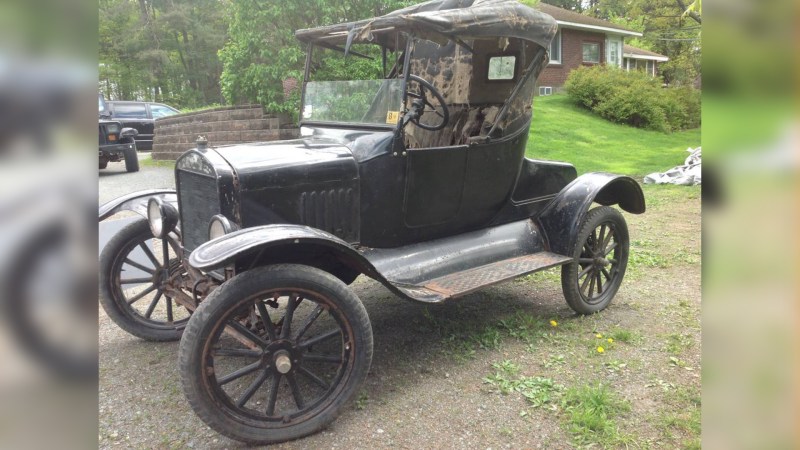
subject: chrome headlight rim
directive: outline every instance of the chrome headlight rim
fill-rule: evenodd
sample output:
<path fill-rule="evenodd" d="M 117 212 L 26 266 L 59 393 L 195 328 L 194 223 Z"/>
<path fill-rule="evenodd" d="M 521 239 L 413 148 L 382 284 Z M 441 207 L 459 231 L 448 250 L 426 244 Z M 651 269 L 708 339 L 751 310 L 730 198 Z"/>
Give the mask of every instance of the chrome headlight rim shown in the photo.
<path fill-rule="evenodd" d="M 147 219 L 153 236 L 157 238 L 163 238 L 175 229 L 179 219 L 177 210 L 170 204 L 164 202 L 160 197 L 153 197 L 148 200 L 147 211 Z"/>
<path fill-rule="evenodd" d="M 209 222 L 208 231 L 208 237 L 210 241 L 228 234 L 239 229 L 227 217 L 221 214 L 214 215 Z"/>

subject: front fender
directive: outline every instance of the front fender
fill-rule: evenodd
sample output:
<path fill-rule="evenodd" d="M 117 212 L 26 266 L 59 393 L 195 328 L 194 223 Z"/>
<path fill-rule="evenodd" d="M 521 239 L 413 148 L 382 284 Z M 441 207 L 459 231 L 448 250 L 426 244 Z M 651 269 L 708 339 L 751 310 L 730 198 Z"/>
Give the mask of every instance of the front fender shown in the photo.
<path fill-rule="evenodd" d="M 151 190 L 138 191 L 112 200 L 100 206 L 98 211 L 99 221 L 102 221 L 119 212 L 125 210 L 133 211 L 147 218 L 147 203 L 151 197 L 159 197 L 165 202 L 173 204 L 176 208 L 178 207 L 176 190 L 172 189 L 153 189 Z"/>
<path fill-rule="evenodd" d="M 345 241 L 329 233 L 307 226 L 287 224 L 274 224 L 242 229 L 205 243 L 196 248 L 189 257 L 189 264 L 198 270 L 208 271 L 230 265 L 242 256 L 266 249 L 287 246 L 307 247 L 312 246 L 324 249 L 334 254 L 341 260 L 349 265 L 370 276 L 375 276 L 377 272 L 369 261 Z"/>
<path fill-rule="evenodd" d="M 597 172 L 585 174 L 577 178 L 563 189 L 559 193 L 543 211 L 538 217 L 538 221 L 548 241 L 550 251 L 564 255 L 571 255 L 579 229 L 592 203 L 596 202 L 602 205 L 611 205 L 618 204 L 625 211 L 636 214 L 645 213 L 645 201 L 643 192 L 639 184 L 631 177 L 614 174 Z"/>

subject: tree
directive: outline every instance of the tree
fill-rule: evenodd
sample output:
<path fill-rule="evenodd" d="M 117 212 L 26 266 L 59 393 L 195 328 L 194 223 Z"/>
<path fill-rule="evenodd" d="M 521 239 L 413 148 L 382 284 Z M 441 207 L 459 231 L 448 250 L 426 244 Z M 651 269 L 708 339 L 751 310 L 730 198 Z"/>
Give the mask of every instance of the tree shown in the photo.
<path fill-rule="evenodd" d="M 272 112 L 296 113 L 298 109 L 298 95 L 285 98 L 284 83 L 287 79 L 301 80 L 303 75 L 305 49 L 294 36 L 295 30 L 358 20 L 381 15 L 419 1 L 407 0 L 297 0 L 285 2 L 273 2 L 265 0 L 233 0 L 227 5 L 226 13 L 229 18 L 229 40 L 219 52 L 219 57 L 222 63 L 221 88 L 226 101 L 230 103 L 259 103 Z"/>
<path fill-rule="evenodd" d="M 598 0 L 594 7 L 583 12 L 644 33 L 641 38 L 626 38 L 626 43 L 668 56 L 670 60 L 659 65 L 660 73 L 668 84 L 692 84 L 700 72 L 700 26 L 691 18 L 684 14 L 685 9 L 681 9 L 675 0 Z"/>
<path fill-rule="evenodd" d="M 584 9 L 583 0 L 540 0 L 544 3 L 561 8 L 578 12 L 582 12 Z"/>
<path fill-rule="evenodd" d="M 219 85 L 219 76 L 222 69 L 216 54 L 225 41 L 227 24 L 224 19 L 224 1 L 212 0 L 101 0 L 99 6 L 99 36 L 100 88 L 108 98 L 130 100 L 164 101 L 180 108 L 201 106 L 222 101 Z"/>

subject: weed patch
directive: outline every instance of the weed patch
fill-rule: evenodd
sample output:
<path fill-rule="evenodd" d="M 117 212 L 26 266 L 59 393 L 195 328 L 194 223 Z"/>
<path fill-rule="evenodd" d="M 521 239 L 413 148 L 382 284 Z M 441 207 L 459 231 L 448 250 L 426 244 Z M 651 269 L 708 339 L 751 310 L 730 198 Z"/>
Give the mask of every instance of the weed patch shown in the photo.
<path fill-rule="evenodd" d="M 576 444 L 583 445 L 597 444 L 607 447 L 613 447 L 625 444 L 631 440 L 629 436 L 622 434 L 619 429 L 616 419 L 630 411 L 630 406 L 628 402 L 620 399 L 603 384 L 593 386 L 589 385 L 568 389 L 564 395 L 563 406 L 567 431 L 573 436 Z"/>
<path fill-rule="evenodd" d="M 541 407 L 549 407 L 554 410 L 557 409 L 556 402 L 560 397 L 564 389 L 562 385 L 555 383 L 552 378 L 539 377 L 517 376 L 519 371 L 519 367 L 508 359 L 499 363 L 493 363 L 492 366 L 496 369 L 495 373 L 484 378 L 484 382 L 496 388 L 501 394 L 506 395 L 512 392 L 519 392 L 530 403 L 536 408 Z"/>
<path fill-rule="evenodd" d="M 673 333 L 668 335 L 666 341 L 665 350 L 669 353 L 673 355 L 680 355 L 686 350 L 692 347 L 694 343 L 692 337 L 689 335 L 683 334 Z"/>

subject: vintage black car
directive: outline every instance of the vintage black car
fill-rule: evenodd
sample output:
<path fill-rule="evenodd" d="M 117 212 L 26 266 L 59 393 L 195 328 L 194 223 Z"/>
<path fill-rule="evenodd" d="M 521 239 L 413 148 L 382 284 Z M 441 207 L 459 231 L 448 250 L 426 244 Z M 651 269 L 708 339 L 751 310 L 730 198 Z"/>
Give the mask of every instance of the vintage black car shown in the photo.
<path fill-rule="evenodd" d="M 106 169 L 108 162 L 113 162 L 124 161 L 127 172 L 135 172 L 139 170 L 139 164 L 136 144 L 134 139 L 138 131 L 132 128 L 124 127 L 122 123 L 109 119 L 107 106 L 102 94 L 98 94 L 99 106 L 99 169 Z"/>
<path fill-rule="evenodd" d="M 571 164 L 530 159 L 524 156 L 532 115 L 531 104 L 536 78 L 548 61 L 546 50 L 558 27 L 551 17 L 512 0 L 435 0 L 368 20 L 297 31 L 296 37 L 308 45 L 300 118 L 301 139 L 218 147 L 202 139 L 175 162 L 176 190 L 156 190 L 134 193 L 100 206 L 100 221 L 124 209 L 144 215 L 111 239 L 101 256 L 101 301 L 110 318 L 130 333 L 149 340 L 182 339 L 178 358 L 185 395 L 200 418 L 220 433 L 248 443 L 273 443 L 309 435 L 330 423 L 358 391 L 369 370 L 372 354 L 372 330 L 364 306 L 348 286 L 361 274 L 376 280 L 402 299 L 435 304 L 536 271 L 560 266 L 565 300 L 580 315 L 606 309 L 623 281 L 629 250 L 628 226 L 618 209 L 643 214 L 646 205 L 640 185 L 629 177 L 605 173 L 578 175 Z M 320 54 L 336 51 L 349 62 L 373 57 L 378 76 L 368 80 L 324 80 Z"/>

